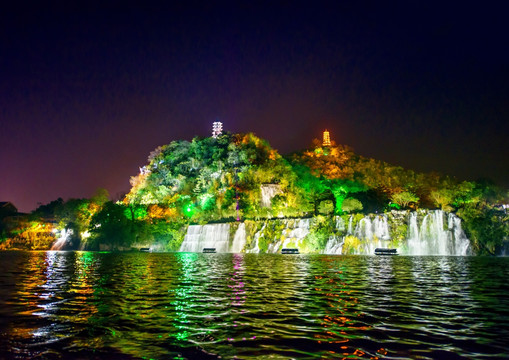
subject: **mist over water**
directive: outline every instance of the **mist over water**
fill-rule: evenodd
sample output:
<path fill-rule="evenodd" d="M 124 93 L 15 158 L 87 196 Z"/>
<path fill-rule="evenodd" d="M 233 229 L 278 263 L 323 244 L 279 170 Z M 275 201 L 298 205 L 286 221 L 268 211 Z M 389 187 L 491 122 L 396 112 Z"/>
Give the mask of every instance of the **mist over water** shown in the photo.
<path fill-rule="evenodd" d="M 12 359 L 49 358 L 53 359 L 98 358 L 129 359 L 147 358 L 162 359 L 181 357 L 192 359 L 238 358 L 245 359 L 284 358 L 397 358 L 498 358 L 507 356 L 509 332 L 509 258 L 414 256 L 381 257 L 370 256 L 246 254 L 50 252 L 0 252 L 0 358 Z"/>

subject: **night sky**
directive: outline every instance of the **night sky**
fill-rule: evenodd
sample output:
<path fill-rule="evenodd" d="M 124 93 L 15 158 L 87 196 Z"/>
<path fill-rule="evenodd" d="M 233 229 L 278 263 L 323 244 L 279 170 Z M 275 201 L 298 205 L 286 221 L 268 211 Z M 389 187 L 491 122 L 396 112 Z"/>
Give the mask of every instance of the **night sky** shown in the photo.
<path fill-rule="evenodd" d="M 10 201 L 25 213 L 53 200 L 92 196 L 97 188 L 106 188 L 113 197 L 130 189 L 129 178 L 136 174 L 154 148 L 172 141 L 210 135 L 212 122 L 222 121 L 225 129 L 234 132 L 255 132 L 283 154 L 309 147 L 313 138 L 320 138 L 323 130 L 328 128 L 334 141 L 353 147 L 356 153 L 419 171 L 436 171 L 467 180 L 490 178 L 504 186 L 509 186 L 509 27 L 507 2 L 413 1 L 398 2 L 372 1 L 191 2 L 180 1 L 173 5 L 153 3 L 141 7 L 125 1 L 77 8 L 45 5 L 0 8 L 0 173 L 0 201 Z"/>

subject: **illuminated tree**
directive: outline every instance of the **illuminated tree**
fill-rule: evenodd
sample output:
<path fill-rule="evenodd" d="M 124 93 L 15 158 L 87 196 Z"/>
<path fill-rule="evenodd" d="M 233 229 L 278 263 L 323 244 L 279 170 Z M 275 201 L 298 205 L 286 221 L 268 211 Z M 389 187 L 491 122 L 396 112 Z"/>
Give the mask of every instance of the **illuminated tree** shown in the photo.
<path fill-rule="evenodd" d="M 418 203 L 419 199 L 416 195 L 409 191 L 400 191 L 402 192 L 398 192 L 391 195 L 391 201 L 396 204 L 402 208 L 406 208 L 409 204 L 414 203 Z"/>
<path fill-rule="evenodd" d="M 343 201 L 341 208 L 342 211 L 348 213 L 358 211 L 362 211 L 363 207 L 362 203 L 358 200 L 354 198 L 348 198 Z"/>
<path fill-rule="evenodd" d="M 128 207 L 122 204 L 118 204 L 108 201 L 97 214 L 93 216 L 91 223 L 90 231 L 92 235 L 87 245 L 93 249 L 98 249 L 101 244 L 106 244 L 110 246 L 114 249 L 129 247 L 143 231 L 143 221 L 136 221 L 136 209 Z"/>

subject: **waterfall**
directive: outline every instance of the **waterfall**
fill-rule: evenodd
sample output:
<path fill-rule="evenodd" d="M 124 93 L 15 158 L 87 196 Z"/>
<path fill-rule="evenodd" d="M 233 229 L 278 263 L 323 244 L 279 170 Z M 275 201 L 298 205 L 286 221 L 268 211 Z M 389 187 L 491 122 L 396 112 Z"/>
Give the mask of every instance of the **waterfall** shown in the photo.
<path fill-rule="evenodd" d="M 238 228 L 235 234 L 231 248 L 231 252 L 235 253 L 239 253 L 243 250 L 246 243 L 246 236 L 245 225 L 244 223 L 240 223 Z"/>
<path fill-rule="evenodd" d="M 353 216 L 350 216 L 348 223 L 348 229 L 346 232 L 346 236 L 353 236 L 359 239 L 361 246 L 354 252 L 357 254 L 373 254 L 376 247 L 384 247 L 384 242 L 391 239 L 387 216 L 383 215 L 367 215 L 359 221 L 354 230 L 353 223 Z M 330 236 L 322 253 L 329 254 L 342 254 L 343 252 L 344 236 L 337 236 L 333 235 Z M 337 231 L 343 234 L 346 228 L 344 220 L 340 217 L 336 217 L 336 231 Z"/>
<path fill-rule="evenodd" d="M 449 213 L 448 218 L 449 229 L 453 231 L 453 255 L 466 255 L 468 252 L 470 246 L 470 242 L 463 230 L 461 224 L 461 219 L 453 213 Z"/>
<path fill-rule="evenodd" d="M 418 225 L 417 213 L 411 213 L 409 217 L 407 239 L 408 246 L 405 253 L 409 255 L 465 255 L 467 254 L 470 243 L 461 226 L 461 219 L 451 212 L 447 216 L 447 226 L 444 221 L 445 213 L 441 210 L 434 210 L 426 213 L 423 218 L 420 227 Z"/>
<path fill-rule="evenodd" d="M 373 237 L 372 225 L 371 220 L 369 217 L 364 217 L 364 218 L 360 220 L 355 229 L 354 236 L 362 240 L 371 240 Z"/>
<path fill-rule="evenodd" d="M 349 219 L 347 235 L 352 235 L 353 233 L 353 215 L 351 215 Z"/>
<path fill-rule="evenodd" d="M 400 254 L 411 255 L 466 255 L 469 250 L 470 243 L 461 226 L 461 219 L 452 213 L 447 214 L 440 210 L 419 213 L 415 212 L 408 213 L 406 222 L 408 226 L 406 238 L 398 250 Z M 333 254 L 342 254 L 346 236 L 354 236 L 358 242 L 353 249 L 351 244 L 347 251 L 357 254 L 373 254 L 375 248 L 384 248 L 391 247 L 391 235 L 388 217 L 384 215 L 365 215 L 354 227 L 352 215 L 349 219 L 346 234 L 343 220 L 336 219 L 336 230 L 345 235 L 341 236 L 331 235 L 322 253 Z"/>
<path fill-rule="evenodd" d="M 73 230 L 71 229 L 65 229 L 64 227 L 64 229 L 60 231 L 60 233 L 56 242 L 52 245 L 51 250 L 62 250 L 62 249 L 66 244 L 70 238 L 73 234 Z"/>
<path fill-rule="evenodd" d="M 345 223 L 342 217 L 338 216 L 336 216 L 336 230 L 341 232 L 345 231 L 346 228 Z"/>
<path fill-rule="evenodd" d="M 381 240 L 388 240 L 392 237 L 390 235 L 388 221 L 387 216 L 383 215 L 384 216 L 376 216 L 373 222 L 374 233 L 377 238 Z"/>
<path fill-rule="evenodd" d="M 321 252 L 323 254 L 334 254 L 341 255 L 343 247 L 344 242 L 344 238 L 340 236 L 331 235 L 328 240 L 325 247 Z M 342 217 L 336 215 L 336 220 L 335 225 L 336 231 L 343 233 L 346 229 L 346 225 Z M 350 216 L 348 227 L 348 233 L 351 233 L 353 225 L 352 224 L 352 216 Z"/>
<path fill-rule="evenodd" d="M 248 253 L 260 253 L 259 243 L 259 239 L 261 236 L 267 224 L 265 221 L 260 231 L 257 232 L 254 236 L 254 245 L 248 250 L 245 251 Z"/>
<path fill-rule="evenodd" d="M 304 239 L 309 233 L 310 219 L 298 219 L 294 220 L 283 220 L 285 227 L 282 232 L 282 236 L 280 239 L 276 239 L 268 246 L 267 253 L 275 253 L 279 252 L 282 248 L 293 247 L 299 247 Z"/>
<path fill-rule="evenodd" d="M 470 250 L 470 243 L 461 226 L 461 219 L 452 213 L 446 213 L 441 210 L 429 211 L 392 213 L 388 215 L 370 214 L 361 218 L 358 222 L 354 221 L 354 216 L 350 216 L 347 222 L 345 217 L 338 216 L 334 218 L 336 230 L 330 234 L 326 244 L 320 253 L 329 254 L 374 254 L 375 248 L 397 247 L 400 255 L 467 255 Z M 215 248 L 217 252 L 233 252 L 260 253 L 260 238 L 268 249 L 262 246 L 263 250 L 269 253 L 277 253 L 283 248 L 291 247 L 306 251 L 305 238 L 309 235 L 311 219 L 279 219 L 264 221 L 260 230 L 254 234 L 253 241 L 246 250 L 246 227 L 244 223 L 240 223 L 232 240 L 230 236 L 230 224 L 190 225 L 180 249 L 185 252 L 202 252 L 204 248 Z M 63 231 L 60 237 L 51 249 L 57 249 L 64 245 L 71 232 Z M 401 239 L 401 232 L 407 222 L 407 228 L 406 239 Z M 391 233 L 391 229 L 398 232 L 397 236 Z M 271 226 L 271 231 L 267 231 L 267 226 Z M 270 233 L 273 238 L 265 238 Z"/>
<path fill-rule="evenodd" d="M 326 244 L 326 245 L 325 249 L 321 252 L 324 254 L 334 254 L 341 255 L 343 247 L 344 241 L 342 237 L 330 236 Z"/>
<path fill-rule="evenodd" d="M 310 219 L 296 219 L 294 220 L 274 220 L 277 221 L 281 221 L 284 225 L 284 229 L 282 230 L 280 238 L 269 239 L 270 241 L 266 253 L 278 253 L 282 248 L 293 247 L 299 248 L 302 244 L 304 239 L 309 233 L 310 223 Z M 264 235 L 265 226 L 272 226 L 270 222 L 266 221 L 258 232 L 254 234 L 253 244 L 250 249 L 246 250 L 247 253 L 260 253 L 259 242 L 260 238 Z"/>
<path fill-rule="evenodd" d="M 390 236 L 388 222 L 386 216 L 376 215 L 373 220 L 368 215 L 361 219 L 355 228 L 353 235 L 361 241 L 362 248 L 358 249 L 356 253 L 359 254 L 373 254 L 376 248 L 385 247 L 383 241 L 390 240 Z"/>
<path fill-rule="evenodd" d="M 271 202 L 272 198 L 278 194 L 282 193 L 280 185 L 276 184 L 264 184 L 260 186 L 261 192 L 261 207 L 270 208 L 271 206 Z"/>
<path fill-rule="evenodd" d="M 414 251 L 418 253 L 422 251 L 420 249 L 419 232 L 417 221 L 417 212 L 412 212 L 409 216 L 408 224 L 407 239 L 408 247 Z"/>
<path fill-rule="evenodd" d="M 230 224 L 208 224 L 206 225 L 190 225 L 187 230 L 187 233 L 181 246 L 179 251 L 184 252 L 202 252 L 204 248 L 215 248 L 217 252 L 228 252 L 229 248 L 229 236 Z"/>

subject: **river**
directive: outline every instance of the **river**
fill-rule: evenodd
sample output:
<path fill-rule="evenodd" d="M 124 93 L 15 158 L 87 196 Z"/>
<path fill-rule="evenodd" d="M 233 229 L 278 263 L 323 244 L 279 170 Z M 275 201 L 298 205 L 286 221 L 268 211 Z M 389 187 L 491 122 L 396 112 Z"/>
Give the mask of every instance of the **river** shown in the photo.
<path fill-rule="evenodd" d="M 0 252 L 0 359 L 166 359 L 177 358 L 200 359 L 332 359 L 336 358 L 401 359 L 481 359 L 509 357 L 509 258 L 425 256 L 354 256 L 320 255 L 155 253 L 45 252 L 11 252 Z"/>

